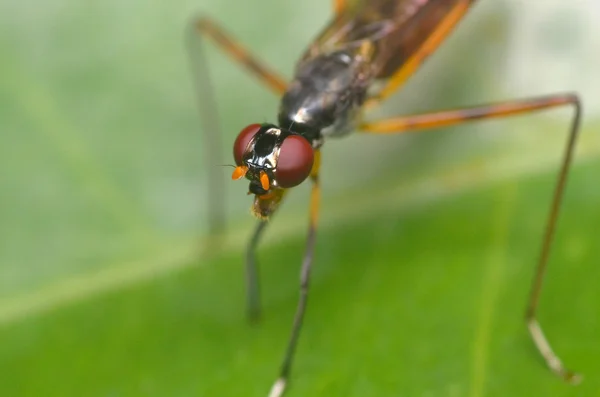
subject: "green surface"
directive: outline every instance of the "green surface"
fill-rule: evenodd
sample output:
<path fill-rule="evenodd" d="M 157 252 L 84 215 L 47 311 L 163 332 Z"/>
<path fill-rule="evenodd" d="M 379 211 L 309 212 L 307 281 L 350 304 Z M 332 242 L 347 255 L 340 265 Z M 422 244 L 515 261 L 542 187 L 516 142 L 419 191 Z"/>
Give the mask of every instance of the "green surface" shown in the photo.
<path fill-rule="evenodd" d="M 600 271 L 595 261 L 600 252 L 593 236 L 600 217 L 597 207 L 600 190 L 590 188 L 600 165 L 597 161 L 581 167 L 573 175 L 543 297 L 540 319 L 555 347 L 567 363 L 590 376 L 577 388 L 562 383 L 546 370 L 528 338 L 522 318 L 552 177 L 530 177 L 411 207 L 403 211 L 383 211 L 366 221 L 336 220 L 334 227 L 326 214 L 317 246 L 316 265 L 306 325 L 301 339 L 290 396 L 323 395 L 347 396 L 448 395 L 466 396 L 593 395 L 600 386 L 594 374 L 600 369 L 595 352 L 600 324 L 596 315 L 600 293 L 596 286 Z M 89 299 L 4 328 L 0 333 L 0 361 L 3 395 L 118 396 L 135 395 L 158 396 L 263 396 L 271 385 L 287 337 L 297 293 L 297 271 L 302 248 L 301 232 L 261 250 L 265 314 L 263 323 L 252 327 L 244 321 L 241 253 L 237 251 L 193 264 L 190 268 L 153 281 Z"/>
<path fill-rule="evenodd" d="M 40 3 L 0 1 L 0 396 L 264 396 L 273 382 L 288 333 L 297 294 L 297 273 L 304 239 L 307 186 L 291 194 L 260 249 L 265 290 L 265 320 L 252 328 L 243 319 L 243 251 L 252 223 L 245 183 L 228 183 L 230 225 L 226 243 L 219 248 L 206 234 L 206 175 L 219 169 L 205 166 L 202 139 L 182 33 L 193 12 L 208 12 L 274 68 L 288 77 L 297 56 L 329 16 L 329 4 L 314 0 L 299 3 L 264 0 L 234 5 L 221 0 L 150 3 L 139 0 L 90 2 L 48 0 Z M 568 118 L 566 111 L 496 122 L 480 123 L 422 136 L 356 136 L 325 145 L 322 180 L 324 199 L 310 307 L 300 345 L 290 395 L 394 396 L 593 395 L 599 390 L 594 360 L 598 349 L 597 243 L 600 155 L 597 77 L 592 14 L 579 2 L 566 14 L 561 7 L 543 7 L 549 12 L 521 38 L 524 21 L 537 19 L 506 3 L 481 1 L 448 42 L 376 117 L 513 98 L 515 80 L 521 96 L 577 89 L 585 102 L 584 125 L 542 305 L 542 323 L 565 362 L 588 376 L 579 388 L 566 387 L 548 373 L 528 339 L 521 319 Z M 247 123 L 273 119 L 278 100 L 214 49 L 208 50 L 226 143 Z M 544 20 L 559 27 L 561 41 L 556 46 L 552 28 Z M 199 261 L 198 251 L 208 248 L 211 254 Z"/>

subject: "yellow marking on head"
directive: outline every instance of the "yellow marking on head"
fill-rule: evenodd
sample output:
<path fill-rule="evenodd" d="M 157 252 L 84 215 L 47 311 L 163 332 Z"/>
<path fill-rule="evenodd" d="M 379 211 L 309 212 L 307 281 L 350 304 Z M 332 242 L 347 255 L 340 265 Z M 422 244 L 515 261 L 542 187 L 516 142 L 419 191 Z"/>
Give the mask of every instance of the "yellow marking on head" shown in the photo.
<path fill-rule="evenodd" d="M 237 166 L 234 170 L 232 174 L 232 180 L 236 180 L 240 179 L 244 177 L 248 170 L 248 167 L 244 165 L 240 166 Z"/>
<path fill-rule="evenodd" d="M 261 187 L 266 191 L 268 191 L 270 186 L 269 178 L 267 174 L 263 171 L 260 172 L 260 177 Z"/>

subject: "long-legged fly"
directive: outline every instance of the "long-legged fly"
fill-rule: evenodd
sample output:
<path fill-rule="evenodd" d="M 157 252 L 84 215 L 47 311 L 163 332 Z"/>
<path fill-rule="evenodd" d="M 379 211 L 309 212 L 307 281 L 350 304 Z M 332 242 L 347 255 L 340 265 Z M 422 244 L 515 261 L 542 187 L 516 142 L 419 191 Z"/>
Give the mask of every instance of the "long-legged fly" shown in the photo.
<path fill-rule="evenodd" d="M 250 124 L 241 130 L 233 145 L 234 168 L 232 179 L 246 179 L 249 183 L 249 194 L 253 195 L 252 213 L 258 218 L 258 224 L 250 241 L 246 258 L 248 316 L 256 319 L 260 310 L 257 270 L 254 255 L 256 247 L 271 215 L 277 210 L 288 191 L 308 179 L 312 185 L 307 243 L 301 267 L 300 295 L 289 341 L 282 360 L 279 375 L 270 392 L 271 397 L 283 395 L 289 377 L 306 307 L 317 225 L 320 191 L 319 167 L 320 149 L 329 138 L 346 136 L 355 131 L 371 134 L 394 134 L 459 124 L 474 120 L 497 118 L 559 107 L 572 107 L 574 112 L 541 244 L 541 250 L 526 312 L 526 323 L 534 343 L 552 372 L 568 382 L 575 383 L 580 377 L 565 367 L 546 339 L 537 318 L 540 294 L 563 194 L 580 124 L 581 104 L 577 94 L 565 93 L 500 102 L 478 106 L 370 121 L 364 119 L 365 111 L 374 108 L 398 89 L 438 47 L 473 5 L 476 0 L 332 0 L 334 16 L 298 60 L 292 80 L 288 82 L 253 56 L 211 19 L 200 17 L 193 21 L 191 57 L 205 130 L 208 161 L 213 165 L 219 164 L 220 138 L 213 128 L 216 124 L 214 104 L 208 99 L 211 95 L 206 66 L 200 47 L 202 37 L 211 40 L 241 66 L 257 77 L 272 91 L 282 97 L 276 123 Z M 216 230 L 223 228 L 222 181 L 211 172 L 210 198 L 211 229 Z"/>

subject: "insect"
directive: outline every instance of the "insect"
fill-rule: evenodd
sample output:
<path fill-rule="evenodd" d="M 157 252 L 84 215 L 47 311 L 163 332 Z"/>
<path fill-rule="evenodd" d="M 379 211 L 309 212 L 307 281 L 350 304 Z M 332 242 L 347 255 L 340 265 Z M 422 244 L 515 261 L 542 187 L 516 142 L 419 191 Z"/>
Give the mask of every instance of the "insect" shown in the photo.
<path fill-rule="evenodd" d="M 307 241 L 301 266 L 300 295 L 287 347 L 284 353 L 278 377 L 271 389 L 269 396 L 276 397 L 283 394 L 290 376 L 291 368 L 306 308 L 318 217 L 320 190 L 319 168 L 321 147 L 327 139 L 345 136 L 355 131 L 371 134 L 391 134 L 419 131 L 476 120 L 497 118 L 560 107 L 571 107 L 574 111 L 546 225 L 526 313 L 526 323 L 533 341 L 551 371 L 567 382 L 576 383 L 581 378 L 565 367 L 548 342 L 537 319 L 540 294 L 562 198 L 580 124 L 581 104 L 577 95 L 568 93 L 513 100 L 471 107 L 369 121 L 364 118 L 366 111 L 375 107 L 396 91 L 439 46 L 473 5 L 476 0 L 333 0 L 334 16 L 299 59 L 292 80 L 288 82 L 255 58 L 213 21 L 201 16 L 192 23 L 193 48 L 191 54 L 201 111 L 206 125 L 214 125 L 214 103 L 205 99 L 211 94 L 206 79 L 206 66 L 196 39 L 209 39 L 281 98 L 277 123 L 250 124 L 241 130 L 233 145 L 235 165 L 232 175 L 233 180 L 244 179 L 249 180 L 249 194 L 253 195 L 252 212 L 259 220 L 249 244 L 246 259 L 247 311 L 250 318 L 257 318 L 260 312 L 258 277 L 254 255 L 256 247 L 267 225 L 267 220 L 278 208 L 289 190 L 307 180 L 312 184 Z M 213 178 L 210 191 L 214 199 L 211 224 L 214 229 L 220 228 L 223 222 L 220 193 L 223 189 L 222 180 Z M 207 133 L 207 147 L 211 148 L 210 154 L 220 152 L 219 135 Z M 208 158 L 213 165 L 219 162 L 217 157 Z"/>

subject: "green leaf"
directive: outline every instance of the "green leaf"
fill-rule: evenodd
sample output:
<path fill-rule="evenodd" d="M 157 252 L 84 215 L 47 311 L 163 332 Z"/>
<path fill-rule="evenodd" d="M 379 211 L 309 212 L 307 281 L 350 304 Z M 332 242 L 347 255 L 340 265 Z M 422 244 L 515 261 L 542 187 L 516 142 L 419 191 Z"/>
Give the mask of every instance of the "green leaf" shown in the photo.
<path fill-rule="evenodd" d="M 140 1 L 75 2 L 0 3 L 0 121 L 0 396 L 166 396 L 264 396 L 275 379 L 296 306 L 298 269 L 305 237 L 307 186 L 296 189 L 266 234 L 260 252 L 265 319 L 254 327 L 244 321 L 243 251 L 252 226 L 244 184 L 232 184 L 229 194 L 230 231 L 220 247 L 206 232 L 206 174 L 217 171 L 204 165 L 201 134 L 183 42 L 183 29 L 195 11 L 208 12 L 277 70 L 291 72 L 296 57 L 329 17 L 329 5 L 315 0 L 302 4 L 268 0 L 234 5 L 217 0 L 202 4 L 180 1 L 150 5 Z M 582 94 L 586 110 L 584 126 L 555 241 L 540 310 L 540 320 L 552 344 L 565 363 L 588 376 L 577 389 L 559 382 L 546 368 L 529 339 L 522 318 L 558 163 L 562 152 L 569 113 L 476 124 L 419 136 L 357 136 L 327 143 L 324 149 L 323 199 L 309 307 L 294 366 L 290 396 L 505 395 L 595 395 L 600 386 L 596 378 L 598 277 L 596 233 L 600 147 L 594 61 L 576 54 L 595 54 L 592 33 L 554 46 L 543 46 L 547 26 L 510 5 L 480 2 L 457 31 L 396 98 L 371 117 L 494 101 L 514 96 L 540 94 L 540 89 L 527 90 L 517 59 L 532 65 L 527 78 L 543 85 L 543 93 L 575 89 Z M 232 142 L 238 130 L 250 122 L 271 120 L 278 100 L 212 47 L 209 52 L 225 141 Z M 569 31 L 570 21 L 594 30 L 584 6 L 574 5 L 560 31 Z M 531 46 L 516 45 L 509 39 L 524 26 L 531 28 Z M 573 58 L 570 73 L 547 76 L 545 70 L 562 71 L 568 61 L 556 59 L 559 48 Z M 562 24 L 561 8 L 548 8 L 549 20 Z"/>
<path fill-rule="evenodd" d="M 532 388 L 542 395 L 593 395 L 600 385 L 593 374 L 599 369 L 594 352 L 600 324 L 595 313 L 600 295 L 595 285 L 600 273 L 595 260 L 599 253 L 593 235 L 600 218 L 597 208 L 600 191 L 593 185 L 600 165 L 596 160 L 573 173 L 543 295 L 539 320 L 565 363 L 590 376 L 577 388 L 563 384 L 545 368 L 528 336 L 522 319 L 553 176 L 527 177 L 438 200 L 399 205 L 396 196 L 364 220 L 344 219 L 326 211 L 319 236 L 309 308 L 295 364 L 291 395 L 465 395 L 474 396 L 527 395 Z M 5 395 L 34 396 L 51 393 L 55 395 L 265 395 L 274 377 L 287 337 L 297 297 L 297 272 L 303 245 L 301 234 L 297 232 L 261 249 L 265 318 L 253 327 L 244 321 L 242 255 L 238 249 L 206 261 L 187 263 L 191 267 L 154 280 L 83 299 L 80 295 L 68 305 L 6 326 L 1 331 L 0 364 Z M 93 276 L 79 280 L 83 290 L 92 291 L 105 280 Z"/>

